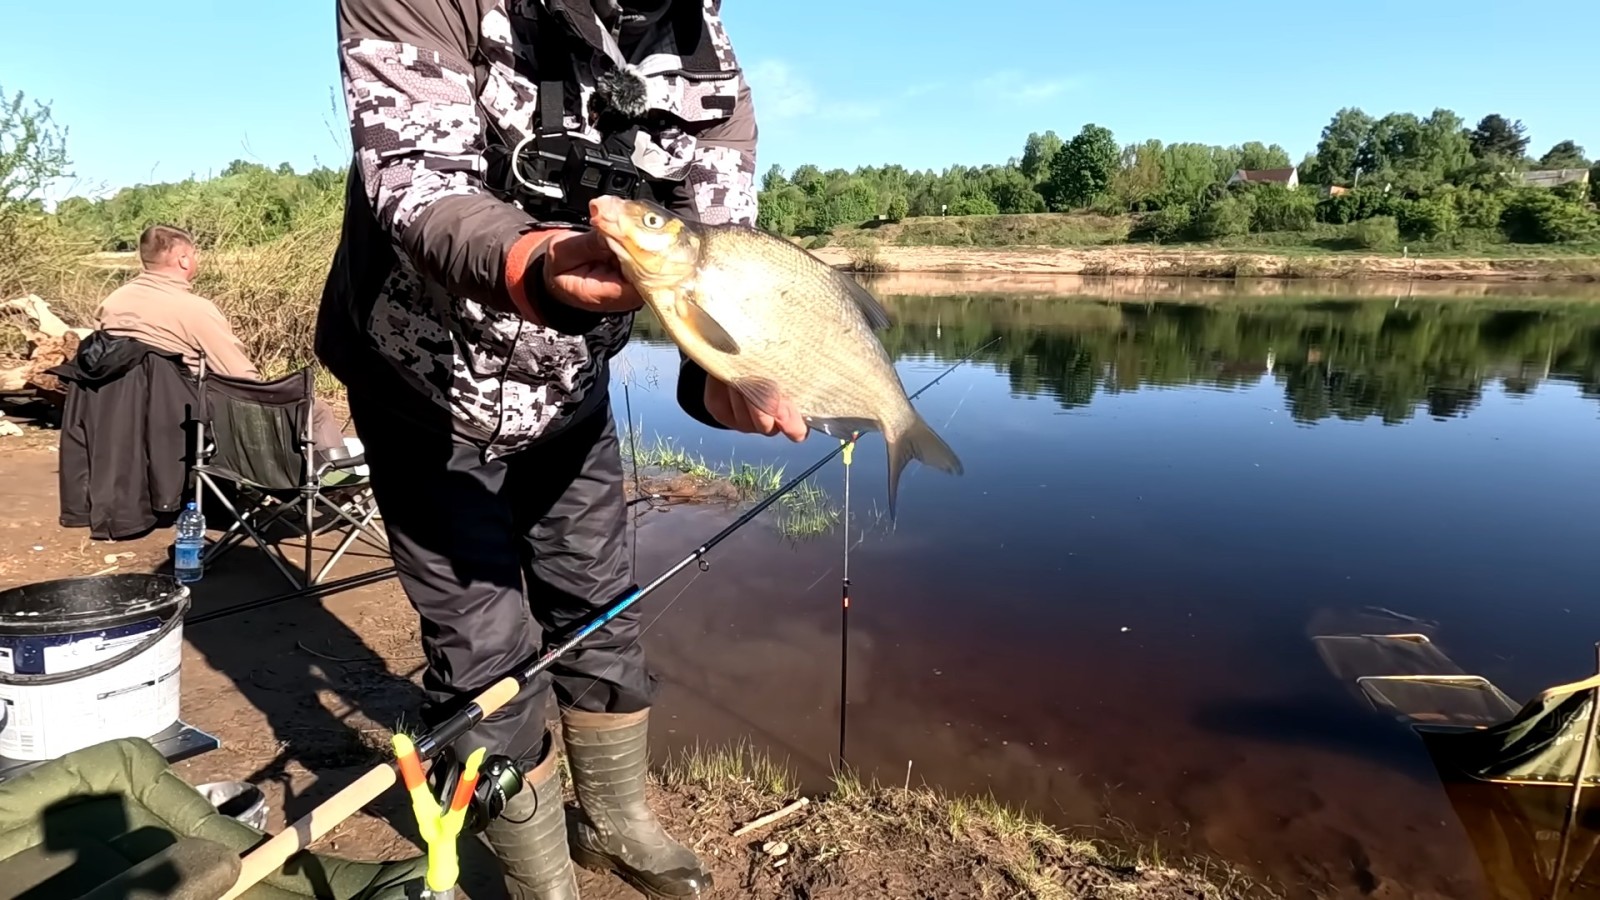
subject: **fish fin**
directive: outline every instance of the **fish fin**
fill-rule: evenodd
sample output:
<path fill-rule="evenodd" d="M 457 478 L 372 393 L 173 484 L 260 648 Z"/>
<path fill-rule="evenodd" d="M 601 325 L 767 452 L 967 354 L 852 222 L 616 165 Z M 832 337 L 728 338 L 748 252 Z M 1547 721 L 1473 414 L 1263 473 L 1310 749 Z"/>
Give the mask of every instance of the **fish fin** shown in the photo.
<path fill-rule="evenodd" d="M 895 519 L 898 482 L 907 463 L 913 459 L 950 474 L 959 475 L 963 473 L 963 467 L 959 459 L 951 449 L 931 428 L 921 415 L 917 414 L 912 424 L 901 433 L 886 441 L 889 471 L 888 490 L 888 506 L 891 520 Z"/>
<path fill-rule="evenodd" d="M 890 327 L 891 321 L 888 312 L 879 300 L 849 274 L 833 269 L 833 276 L 850 297 L 867 320 L 872 329 L 876 330 Z"/>
<path fill-rule="evenodd" d="M 690 297 L 680 294 L 676 303 L 676 312 L 683 321 L 705 344 L 718 351 L 730 355 L 740 354 L 740 348 L 738 344 L 717 321 Z"/>
<path fill-rule="evenodd" d="M 774 381 L 757 376 L 747 376 L 731 381 L 731 386 L 740 392 L 751 405 L 771 416 L 777 416 L 781 392 Z"/>
<path fill-rule="evenodd" d="M 880 430 L 877 421 L 869 418 L 851 417 L 806 417 L 807 424 L 813 429 L 842 440 L 846 439 L 853 433 L 864 434 Z"/>

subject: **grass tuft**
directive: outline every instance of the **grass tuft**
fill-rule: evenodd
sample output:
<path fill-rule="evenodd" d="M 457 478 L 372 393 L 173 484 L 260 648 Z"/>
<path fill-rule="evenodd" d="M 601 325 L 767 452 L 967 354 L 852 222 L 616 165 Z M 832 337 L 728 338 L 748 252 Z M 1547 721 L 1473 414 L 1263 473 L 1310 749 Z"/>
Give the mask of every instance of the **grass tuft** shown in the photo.
<path fill-rule="evenodd" d="M 784 484 L 784 467 L 770 464 L 729 461 L 726 465 L 709 463 L 704 457 L 679 445 L 673 438 L 657 434 L 652 440 L 639 442 L 635 453 L 631 439 L 621 442 L 624 460 L 644 470 L 666 471 L 683 475 L 709 486 L 728 485 L 739 502 L 756 500 L 771 494 Z M 833 505 L 827 493 L 808 479 L 778 501 L 780 532 L 792 539 L 805 539 L 828 533 L 839 522 L 840 510 Z"/>

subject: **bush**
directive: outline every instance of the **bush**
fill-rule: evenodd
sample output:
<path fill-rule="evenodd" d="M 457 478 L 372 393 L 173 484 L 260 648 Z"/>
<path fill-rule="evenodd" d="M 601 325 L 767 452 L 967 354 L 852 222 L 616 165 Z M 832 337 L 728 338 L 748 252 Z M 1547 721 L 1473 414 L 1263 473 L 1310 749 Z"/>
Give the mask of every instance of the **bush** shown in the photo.
<path fill-rule="evenodd" d="M 1186 204 L 1180 203 L 1142 215 L 1129 233 L 1129 240 L 1144 241 L 1169 242 L 1187 237 L 1193 227 L 1194 219 L 1192 209 Z"/>
<path fill-rule="evenodd" d="M 999 210 L 994 200 L 986 194 L 975 194 L 963 195 L 950 204 L 948 213 L 953 216 L 990 215 L 997 215 Z"/>
<path fill-rule="evenodd" d="M 1254 212 L 1253 205 L 1247 196 L 1231 196 L 1213 202 L 1201 213 L 1196 223 L 1196 230 L 1201 238 L 1211 239 L 1248 234 Z"/>
<path fill-rule="evenodd" d="M 1391 249 L 1399 244 L 1399 231 L 1398 220 L 1392 216 L 1377 216 L 1353 223 L 1350 227 L 1350 237 L 1359 248 L 1372 250 Z"/>
<path fill-rule="evenodd" d="M 1593 235 L 1597 228 L 1596 215 L 1585 206 L 1547 190 L 1538 188 L 1524 188 L 1515 193 L 1502 214 L 1501 227 L 1509 240 L 1520 243 L 1553 243 L 1583 240 Z"/>
<path fill-rule="evenodd" d="M 1434 239 L 1454 233 L 1459 227 L 1459 216 L 1451 200 L 1425 198 L 1397 203 L 1398 226 L 1401 233 L 1409 239 Z"/>
<path fill-rule="evenodd" d="M 1478 229 L 1499 229 L 1507 198 L 1504 192 L 1473 190 L 1458 190 L 1453 193 L 1451 198 L 1458 213 L 1460 227 Z"/>
<path fill-rule="evenodd" d="M 1280 185 L 1263 185 L 1254 191 L 1254 207 L 1250 228 L 1257 232 L 1305 231 L 1311 229 L 1316 221 L 1316 197 L 1308 191 L 1292 190 Z"/>
<path fill-rule="evenodd" d="M 904 193 L 898 193 L 892 196 L 888 204 L 887 213 L 890 220 L 898 222 L 904 219 L 909 214 L 909 203 Z"/>
<path fill-rule="evenodd" d="M 1393 200 L 1390 195 L 1378 189 L 1368 188 L 1360 188 L 1323 199 L 1316 205 L 1317 220 L 1331 224 L 1346 224 L 1381 215 L 1394 215 Z"/>

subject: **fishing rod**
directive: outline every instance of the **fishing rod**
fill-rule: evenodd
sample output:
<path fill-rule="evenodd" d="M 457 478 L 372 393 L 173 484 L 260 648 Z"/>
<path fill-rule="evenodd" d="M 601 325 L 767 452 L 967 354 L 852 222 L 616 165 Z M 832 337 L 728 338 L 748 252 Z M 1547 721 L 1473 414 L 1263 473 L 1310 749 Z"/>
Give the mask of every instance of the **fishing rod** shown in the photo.
<path fill-rule="evenodd" d="M 461 709 L 414 742 L 414 755 L 427 761 L 519 695 L 530 682 L 574 646 L 690 565 L 698 562 L 702 571 L 710 569 L 705 555 L 856 442 L 859 433 L 832 450 L 730 523 L 647 585 L 630 590 L 568 638 L 516 672 L 490 685 Z M 397 763 L 383 762 L 244 856 L 234 886 L 219 900 L 232 900 L 285 864 L 289 859 L 381 795 L 397 781 Z M 915 398 L 998 340 L 999 336 L 968 354 L 909 397 Z"/>

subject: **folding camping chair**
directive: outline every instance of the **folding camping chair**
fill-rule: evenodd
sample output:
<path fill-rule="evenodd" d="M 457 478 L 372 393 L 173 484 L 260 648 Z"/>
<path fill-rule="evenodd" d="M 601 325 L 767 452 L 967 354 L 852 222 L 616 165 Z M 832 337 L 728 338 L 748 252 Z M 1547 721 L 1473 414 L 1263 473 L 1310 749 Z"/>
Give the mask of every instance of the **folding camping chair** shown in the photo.
<path fill-rule="evenodd" d="M 315 450 L 312 436 L 313 374 L 309 367 L 271 381 L 254 381 L 209 373 L 202 353 L 197 380 L 201 411 L 196 425 L 195 502 L 203 510 L 202 497 L 209 490 L 235 520 L 217 542 L 204 549 L 201 560 L 207 565 L 248 538 L 254 542 L 296 589 L 318 585 L 358 537 L 387 553 L 387 536 L 372 523 L 379 513 L 366 476 L 357 471 L 365 464 L 363 455 Z M 284 552 L 265 537 L 268 529 L 280 521 L 291 522 L 290 513 L 300 513 L 296 526 L 304 546 L 304 575 L 297 579 Z M 340 526 L 348 532 L 320 569 L 313 574 L 313 551 L 316 537 Z M 237 491 L 243 511 L 227 498 L 224 483 Z M 318 526 L 315 514 L 320 506 L 332 519 Z"/>

